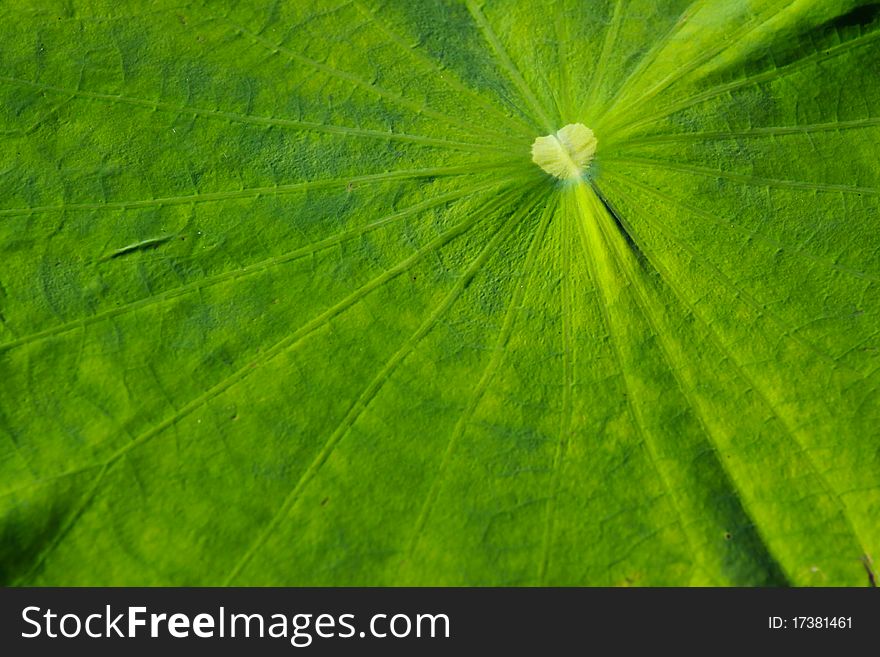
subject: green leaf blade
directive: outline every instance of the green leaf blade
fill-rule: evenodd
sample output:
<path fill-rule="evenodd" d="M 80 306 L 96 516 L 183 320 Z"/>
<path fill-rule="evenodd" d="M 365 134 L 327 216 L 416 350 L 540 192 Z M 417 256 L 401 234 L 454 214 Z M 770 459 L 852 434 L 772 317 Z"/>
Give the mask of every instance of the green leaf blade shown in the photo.
<path fill-rule="evenodd" d="M 840 0 L 784 2 L 553 2 L 319 2 L 155 4 L 140 12 L 103 2 L 6 4 L 3 24 L 17 26 L 0 44 L 0 582 L 19 585 L 868 585 L 879 553 L 880 453 L 878 449 L 878 211 L 880 207 L 878 45 L 880 22 L 872 4 Z M 531 161 L 534 140 L 577 122 L 596 133 L 597 152 L 580 177 L 557 181 Z"/>

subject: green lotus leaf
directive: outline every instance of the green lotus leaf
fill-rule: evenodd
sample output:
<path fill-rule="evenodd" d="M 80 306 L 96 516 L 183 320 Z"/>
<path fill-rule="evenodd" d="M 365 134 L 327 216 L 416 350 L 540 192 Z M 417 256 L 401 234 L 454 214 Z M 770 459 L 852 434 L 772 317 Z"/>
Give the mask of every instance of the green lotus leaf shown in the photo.
<path fill-rule="evenodd" d="M 852 0 L 423 0 L 206 1 L 10 0 L 0 4 L 0 578 L 7 585 L 870 585 L 880 551 L 880 5 Z"/>

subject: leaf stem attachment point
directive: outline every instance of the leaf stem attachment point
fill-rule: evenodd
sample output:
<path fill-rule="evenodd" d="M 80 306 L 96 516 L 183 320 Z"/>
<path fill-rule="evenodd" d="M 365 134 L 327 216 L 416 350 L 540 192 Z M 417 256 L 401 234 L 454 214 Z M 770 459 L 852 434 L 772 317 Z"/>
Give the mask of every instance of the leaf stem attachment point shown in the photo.
<path fill-rule="evenodd" d="M 536 138 L 531 149 L 532 161 L 549 174 L 563 180 L 575 180 L 581 178 L 592 160 L 596 152 L 597 140 L 592 130 L 581 123 L 574 123 L 565 126 L 553 134 Z"/>

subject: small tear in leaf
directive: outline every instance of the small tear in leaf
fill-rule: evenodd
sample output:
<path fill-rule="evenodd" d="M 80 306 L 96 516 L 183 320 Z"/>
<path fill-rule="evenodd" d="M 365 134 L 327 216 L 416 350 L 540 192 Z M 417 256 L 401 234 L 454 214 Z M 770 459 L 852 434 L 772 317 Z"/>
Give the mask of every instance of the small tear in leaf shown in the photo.
<path fill-rule="evenodd" d="M 174 235 L 167 235 L 158 237 L 146 239 L 120 248 L 103 258 L 102 261 L 105 261 L 123 256 L 136 252 L 149 249 L 156 248 L 173 239 Z"/>

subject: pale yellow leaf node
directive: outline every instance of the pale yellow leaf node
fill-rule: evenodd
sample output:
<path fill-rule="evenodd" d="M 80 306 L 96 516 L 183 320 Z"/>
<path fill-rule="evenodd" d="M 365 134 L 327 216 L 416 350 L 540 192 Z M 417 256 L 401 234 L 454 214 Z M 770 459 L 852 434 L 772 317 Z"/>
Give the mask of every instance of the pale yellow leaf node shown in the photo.
<path fill-rule="evenodd" d="M 546 172 L 560 179 L 567 180 L 573 180 L 581 177 L 593 158 L 596 151 L 597 140 L 592 130 L 581 123 L 573 123 L 565 126 L 553 134 L 536 138 L 531 149 L 533 162 L 539 166 Z"/>

